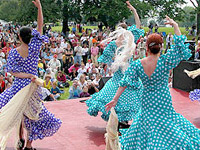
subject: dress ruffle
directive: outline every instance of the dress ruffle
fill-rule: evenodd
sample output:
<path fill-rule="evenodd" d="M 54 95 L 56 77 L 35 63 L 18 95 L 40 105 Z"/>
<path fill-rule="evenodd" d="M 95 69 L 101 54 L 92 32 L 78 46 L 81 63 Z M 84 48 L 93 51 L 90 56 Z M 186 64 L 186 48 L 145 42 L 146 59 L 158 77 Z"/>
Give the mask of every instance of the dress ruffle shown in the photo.
<path fill-rule="evenodd" d="M 133 120 L 134 120 L 132 126 L 127 130 L 122 130 L 122 135 L 121 139 L 122 149 L 125 150 L 133 150 L 131 149 L 138 150 L 142 149 L 151 150 L 157 149 L 162 150 L 180 150 L 184 149 L 189 150 L 199 150 L 200 148 L 200 130 L 199 130 L 191 123 L 181 115 L 174 112 L 167 112 L 167 109 L 165 113 L 158 111 L 142 113 L 143 114 L 139 113 L 138 114 Z"/>
<path fill-rule="evenodd" d="M 139 36 L 144 36 L 145 32 L 144 29 L 139 29 L 135 26 L 137 25 L 133 25 L 129 27 L 128 28 L 127 30 L 131 31 L 133 33 L 135 41 L 134 39 L 135 44 L 136 42 L 137 44 L 137 40 L 141 37 Z"/>
<path fill-rule="evenodd" d="M 194 100 L 200 101 L 200 89 L 195 89 L 195 90 L 190 92 L 189 97 L 192 101 L 196 101 Z"/>
<path fill-rule="evenodd" d="M 93 95 L 92 94 L 92 98 L 86 101 L 87 107 L 88 105 L 88 109 L 87 111 L 89 115 L 93 116 L 97 116 L 98 114 L 98 112 L 103 112 L 102 113 L 101 117 L 106 121 L 108 121 L 110 113 L 109 111 L 108 114 L 105 110 L 105 105 L 110 102 L 113 98 L 119 87 L 118 83 L 119 82 L 112 79 L 110 79 L 105 85 L 103 89 L 99 92 Z M 119 121 L 130 121 L 139 110 L 140 108 L 140 104 L 139 100 L 143 90 L 143 88 L 136 90 L 132 87 L 127 87 L 127 88 L 123 93 L 119 99 L 118 102 L 117 107 L 116 105 L 115 110 L 118 116 Z"/>

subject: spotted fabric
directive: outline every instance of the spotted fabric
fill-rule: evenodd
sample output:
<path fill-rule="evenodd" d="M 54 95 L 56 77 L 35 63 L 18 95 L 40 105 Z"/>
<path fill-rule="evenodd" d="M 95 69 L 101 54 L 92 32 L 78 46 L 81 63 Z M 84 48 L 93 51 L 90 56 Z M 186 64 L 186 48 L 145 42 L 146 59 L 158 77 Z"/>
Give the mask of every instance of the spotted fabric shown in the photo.
<path fill-rule="evenodd" d="M 99 112 L 103 112 L 102 113 L 101 117 L 106 121 L 108 121 L 110 113 L 111 112 L 107 113 L 105 110 L 105 105 L 111 101 L 115 95 L 119 87 L 119 81 L 123 78 L 124 74 L 121 70 L 120 68 L 119 70 L 115 72 L 113 77 L 106 83 L 103 89 L 99 92 L 93 95 L 92 94 L 92 98 L 86 101 L 87 106 L 89 107 L 87 111 L 89 115 L 93 116 L 97 116 Z M 139 100 L 141 96 L 142 92 L 142 85 L 140 81 L 137 82 L 140 86 L 140 88 L 136 88 L 131 86 L 128 86 L 119 99 L 119 101 L 115 109 L 118 116 L 119 121 L 128 121 L 132 120 L 133 116 L 139 111 L 140 107 L 140 102 Z M 113 41 L 108 44 L 103 53 L 104 54 L 100 56 L 98 60 L 99 62 L 108 64 L 111 63 L 113 57 L 114 57 L 117 46 L 115 41 Z M 137 29 L 134 25 L 135 29 L 131 32 L 135 34 L 133 35 L 137 35 L 139 34 L 143 35 L 143 30 L 139 29 Z M 136 40 L 138 40 L 139 36 L 135 36 Z"/>
<path fill-rule="evenodd" d="M 137 25 L 133 25 L 129 27 L 128 28 L 127 30 L 131 31 L 134 36 L 135 39 L 134 42 L 137 43 L 137 40 L 141 37 L 139 36 L 144 36 L 145 32 L 143 29 L 139 29 L 135 26 Z"/>
<path fill-rule="evenodd" d="M 200 101 L 200 89 L 195 89 L 195 90 L 190 92 L 189 97 L 192 101 L 196 101 L 194 100 Z"/>
<path fill-rule="evenodd" d="M 127 70 L 123 79 L 121 80 L 120 85 L 123 86 L 131 85 L 132 86 L 138 87 L 138 77 L 141 79 L 144 87 L 143 94 L 141 101 L 141 111 L 136 115 L 130 128 L 127 130 L 122 131 L 123 135 L 120 140 L 122 145 L 122 150 L 188 150 L 200 150 L 200 130 L 198 129 L 191 123 L 180 114 L 176 113 L 172 105 L 172 101 L 170 93 L 168 86 L 168 81 L 169 71 L 180 63 L 181 60 L 187 60 L 191 57 L 191 53 L 187 45 L 184 44 L 186 37 L 181 35 L 182 36 L 176 36 L 175 34 L 174 39 L 175 45 L 164 55 L 163 55 L 158 59 L 157 66 L 154 72 L 150 78 L 145 74 L 143 67 L 140 60 L 133 62 Z"/>
<path fill-rule="evenodd" d="M 39 32 L 36 31 L 38 30 L 32 30 L 32 33 L 33 37 L 30 42 L 28 46 L 29 46 L 29 53 L 28 57 L 24 58 L 20 56 L 20 55 L 16 49 L 12 49 L 9 53 L 8 59 L 7 62 L 7 70 L 8 72 L 19 73 L 23 73 L 32 74 L 37 76 L 37 70 L 39 55 L 39 51 L 41 47 L 43 42 L 48 42 L 48 38 L 45 36 L 41 36 Z M 39 121 L 35 121 L 28 119 L 25 115 L 24 120 L 25 126 L 28 130 L 29 134 L 29 140 L 33 140 L 42 139 L 45 137 L 51 136 L 60 128 L 61 124 L 61 120 L 54 117 L 54 115 L 52 114 L 43 106 L 42 112 L 39 114 L 40 118 Z M 0 95 L 0 109 L 6 105 L 16 93 L 26 86 L 31 83 L 31 79 L 23 78 L 25 79 L 19 78 L 15 78 L 15 79 L 11 87 L 1 94 Z M 42 97 L 41 93 L 37 93 L 41 96 L 39 97 L 42 98 Z M 40 90 L 37 91 L 40 92 Z"/>

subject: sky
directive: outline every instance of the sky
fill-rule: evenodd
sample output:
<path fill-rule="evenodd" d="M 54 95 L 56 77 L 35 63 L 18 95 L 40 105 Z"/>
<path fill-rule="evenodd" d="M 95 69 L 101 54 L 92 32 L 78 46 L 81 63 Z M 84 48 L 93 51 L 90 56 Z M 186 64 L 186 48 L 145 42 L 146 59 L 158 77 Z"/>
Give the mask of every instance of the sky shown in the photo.
<path fill-rule="evenodd" d="M 186 0 L 187 4 L 184 6 L 193 6 L 191 2 L 189 1 L 191 0 Z M 197 0 L 192 0 L 196 5 L 195 1 Z"/>

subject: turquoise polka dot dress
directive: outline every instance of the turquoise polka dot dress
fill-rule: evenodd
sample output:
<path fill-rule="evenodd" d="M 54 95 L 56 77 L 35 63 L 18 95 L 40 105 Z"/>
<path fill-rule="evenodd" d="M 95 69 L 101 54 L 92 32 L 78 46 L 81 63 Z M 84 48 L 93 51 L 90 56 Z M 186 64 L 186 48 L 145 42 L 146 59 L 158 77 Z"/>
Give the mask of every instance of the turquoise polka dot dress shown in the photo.
<path fill-rule="evenodd" d="M 188 45 L 184 44 L 186 37 L 181 35 L 182 36 L 176 36 L 175 34 L 174 39 L 175 45 L 164 55 L 163 55 L 158 59 L 157 66 L 154 72 L 150 78 L 144 73 L 143 67 L 140 60 L 133 62 L 129 67 L 125 73 L 125 75 L 121 81 L 120 80 L 120 85 L 124 87 L 128 85 L 140 88 L 140 86 L 138 83 L 138 76 L 142 81 L 144 87 L 143 94 L 141 101 L 141 108 L 140 112 L 136 115 L 130 128 L 124 131 L 122 136 L 120 140 L 122 150 L 200 150 L 200 130 L 198 129 L 191 123 L 180 114 L 176 113 L 172 105 L 172 100 L 168 86 L 168 81 L 169 71 L 175 67 L 183 60 L 188 60 L 191 56 L 190 50 L 188 49 Z"/>
<path fill-rule="evenodd" d="M 105 110 L 105 105 L 111 101 L 119 87 L 119 81 L 123 78 L 124 74 L 121 70 L 120 68 L 119 70 L 115 72 L 113 77 L 106 83 L 103 89 L 99 92 L 93 95 L 92 94 L 92 98 L 86 101 L 87 106 L 89 107 L 87 111 L 89 115 L 93 116 L 97 116 L 98 112 L 102 112 L 101 118 L 102 117 L 106 122 L 109 118 L 110 112 L 108 114 Z M 136 88 L 131 86 L 128 86 L 124 93 L 123 93 L 119 99 L 119 102 L 115 109 L 115 110 L 118 115 L 119 122 L 132 120 L 133 116 L 137 113 L 140 108 L 140 102 L 139 100 L 142 93 L 142 86 L 141 82 L 137 83 L 141 86 L 141 89 Z M 103 53 L 98 60 L 99 62 L 109 64 L 112 62 L 112 58 L 114 57 L 117 47 L 115 41 L 113 41 L 108 44 Z M 132 33 L 133 33 L 135 37 L 135 41 L 137 41 L 140 36 L 140 35 L 144 35 L 144 30 L 138 29 L 137 29 L 135 25 L 134 25 L 129 28 Z"/>

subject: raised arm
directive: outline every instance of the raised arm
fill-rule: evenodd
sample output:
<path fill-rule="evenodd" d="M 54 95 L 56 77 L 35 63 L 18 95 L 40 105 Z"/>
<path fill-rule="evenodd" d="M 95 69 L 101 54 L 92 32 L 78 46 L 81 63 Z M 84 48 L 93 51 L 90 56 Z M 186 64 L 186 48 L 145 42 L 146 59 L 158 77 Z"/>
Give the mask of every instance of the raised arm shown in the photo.
<path fill-rule="evenodd" d="M 174 27 L 174 31 L 177 36 L 180 36 L 181 34 L 181 32 L 178 25 L 174 20 L 167 16 L 166 17 L 166 21 L 168 21 L 164 24 L 168 24 Z"/>
<path fill-rule="evenodd" d="M 136 24 L 136 27 L 139 28 L 140 28 L 141 24 L 141 22 L 136 10 L 130 3 L 129 1 L 126 1 L 127 7 L 133 12 Z"/>
<path fill-rule="evenodd" d="M 36 8 L 37 6 L 38 10 L 37 25 L 37 31 L 40 32 L 41 36 L 42 35 L 43 21 L 43 16 L 42 7 L 40 1 L 41 0 L 36 0 L 32 1 L 34 4 Z"/>

